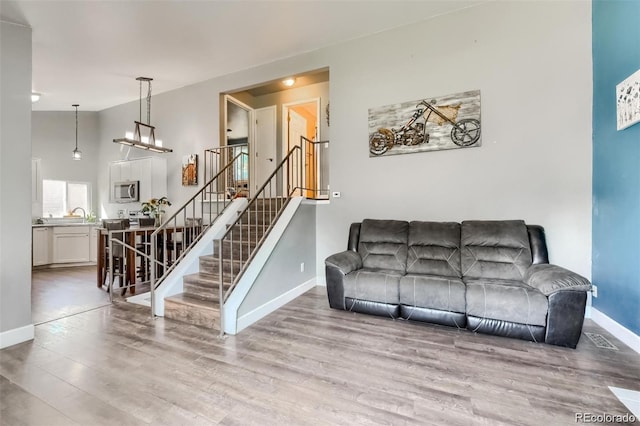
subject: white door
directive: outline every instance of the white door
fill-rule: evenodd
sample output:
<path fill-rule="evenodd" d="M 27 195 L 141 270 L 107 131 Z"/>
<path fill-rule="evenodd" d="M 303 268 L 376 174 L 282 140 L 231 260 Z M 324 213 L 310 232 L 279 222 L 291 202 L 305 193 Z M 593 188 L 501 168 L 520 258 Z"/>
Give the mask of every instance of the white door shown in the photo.
<path fill-rule="evenodd" d="M 276 150 L 276 105 L 255 110 L 255 163 L 255 174 L 256 178 L 253 181 L 253 193 L 262 186 L 274 170 L 277 165 Z M 275 193 L 271 194 L 266 193 L 267 197 L 276 195 Z M 276 190 L 274 181 L 273 190 Z"/>

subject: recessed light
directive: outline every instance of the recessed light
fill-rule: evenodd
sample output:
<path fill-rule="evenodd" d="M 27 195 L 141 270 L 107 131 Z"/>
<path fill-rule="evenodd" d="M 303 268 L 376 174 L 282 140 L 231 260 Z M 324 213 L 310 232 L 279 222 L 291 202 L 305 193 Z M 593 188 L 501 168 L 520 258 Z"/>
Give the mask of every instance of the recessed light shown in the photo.
<path fill-rule="evenodd" d="M 296 80 L 294 79 L 296 78 L 288 78 L 282 81 L 282 82 L 285 86 L 290 87 L 294 85 Z"/>
<path fill-rule="evenodd" d="M 40 100 L 41 95 L 40 93 L 32 92 L 31 96 L 31 100 L 33 104 L 34 103 Z"/>

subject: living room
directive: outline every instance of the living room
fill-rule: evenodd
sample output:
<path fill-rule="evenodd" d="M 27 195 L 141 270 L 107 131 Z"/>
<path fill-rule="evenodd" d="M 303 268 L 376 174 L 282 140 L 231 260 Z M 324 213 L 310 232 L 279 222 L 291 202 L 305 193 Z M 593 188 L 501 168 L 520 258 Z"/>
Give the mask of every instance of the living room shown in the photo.
<path fill-rule="evenodd" d="M 638 351 L 640 290 L 638 264 L 638 143 L 639 125 L 617 132 L 611 114 L 615 85 L 640 67 L 632 45 L 624 45 L 627 25 L 640 11 L 632 2 L 575 2 L 489 2 L 387 31 L 255 67 L 154 96 L 154 123 L 164 123 L 163 140 L 185 141 L 174 147 L 177 155 L 200 151 L 219 133 L 218 94 L 302 72 L 330 68 L 331 121 L 330 183 L 332 191 L 339 191 L 342 196 L 316 208 L 316 275 L 322 283 L 325 257 L 345 248 L 348 225 L 366 218 L 447 221 L 474 219 L 518 219 L 545 226 L 551 261 L 589 278 L 598 288 L 598 297 L 591 298 L 592 308 L 587 314 L 623 342 Z M 483 143 L 477 148 L 375 158 L 368 155 L 367 113 L 369 108 L 475 89 L 481 90 Z M 2 303 L 2 333 L 31 325 L 28 292 L 13 283 L 29 281 L 30 267 L 13 256 L 29 258 L 29 248 L 19 245 L 10 252 L 4 246 L 6 239 L 15 241 L 26 229 L 9 230 L 14 223 L 8 209 L 5 173 L 20 177 L 25 173 L 5 153 L 9 142 L 5 132 L 5 99 L 5 84 L 3 80 Z M 99 111 L 98 142 L 105 145 L 122 132 L 123 117 L 135 117 L 136 102 Z M 629 67 L 625 75 L 616 75 L 606 66 L 613 63 Z M 31 149 L 18 151 L 26 166 Z M 107 181 L 106 169 L 99 170 L 98 183 Z M 611 39 L 622 45 L 619 50 L 609 48 Z M 28 141 L 28 129 L 17 134 Z M 187 195 L 175 194 L 176 202 Z"/>

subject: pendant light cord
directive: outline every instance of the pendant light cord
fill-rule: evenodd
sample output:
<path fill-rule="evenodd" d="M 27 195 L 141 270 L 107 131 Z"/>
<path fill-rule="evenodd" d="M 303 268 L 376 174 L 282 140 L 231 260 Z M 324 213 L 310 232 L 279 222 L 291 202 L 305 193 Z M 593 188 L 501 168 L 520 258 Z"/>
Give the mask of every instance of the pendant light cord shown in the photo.
<path fill-rule="evenodd" d="M 76 104 L 75 108 L 76 110 L 75 114 L 76 122 L 76 141 L 75 146 L 76 152 L 78 148 L 78 107 Z"/>
<path fill-rule="evenodd" d="M 146 124 L 150 126 L 150 119 L 151 97 L 152 90 L 151 83 L 151 79 L 144 78 L 140 76 L 138 79 L 140 83 L 139 86 L 139 121 L 142 122 L 142 81 L 146 81 L 148 85 L 148 89 L 146 101 L 147 101 L 147 120 Z"/>
<path fill-rule="evenodd" d="M 151 95 L 152 91 L 151 84 L 151 80 L 148 80 L 148 84 L 147 103 L 147 124 L 150 125 L 150 117 L 151 99 Z"/>

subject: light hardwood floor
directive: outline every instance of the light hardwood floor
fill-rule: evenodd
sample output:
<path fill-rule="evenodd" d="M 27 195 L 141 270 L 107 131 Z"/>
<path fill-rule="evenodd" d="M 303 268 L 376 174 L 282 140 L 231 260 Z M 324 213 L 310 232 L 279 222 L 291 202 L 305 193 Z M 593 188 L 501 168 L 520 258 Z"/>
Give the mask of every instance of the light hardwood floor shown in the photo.
<path fill-rule="evenodd" d="M 219 341 L 213 331 L 158 318 L 150 319 L 148 308 L 120 303 L 36 326 L 36 340 L 0 350 L 1 425 L 208 425 L 289 425 L 414 424 L 435 425 L 504 424 L 547 425 L 575 424 L 575 412 L 622 414 L 628 412 L 606 386 L 640 390 L 640 357 L 587 319 L 585 330 L 602 333 L 621 349 L 617 351 L 598 348 L 583 335 L 576 350 L 472 333 L 447 327 L 422 325 L 329 309 L 324 288 L 317 287 L 237 335 Z"/>
<path fill-rule="evenodd" d="M 36 324 L 61 318 L 110 304 L 108 293 L 96 287 L 96 266 L 80 266 L 78 267 L 50 268 L 37 269 L 32 271 L 32 321 Z"/>

